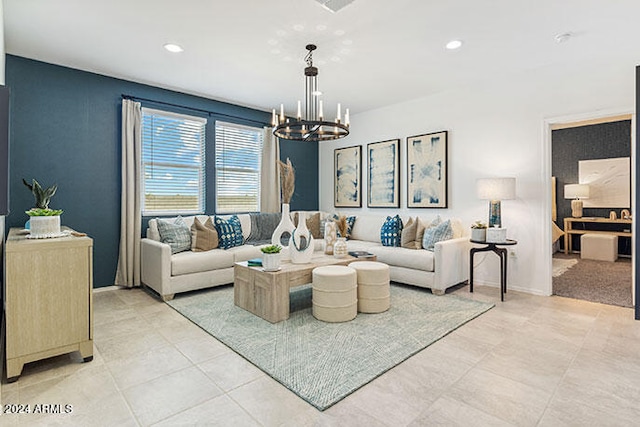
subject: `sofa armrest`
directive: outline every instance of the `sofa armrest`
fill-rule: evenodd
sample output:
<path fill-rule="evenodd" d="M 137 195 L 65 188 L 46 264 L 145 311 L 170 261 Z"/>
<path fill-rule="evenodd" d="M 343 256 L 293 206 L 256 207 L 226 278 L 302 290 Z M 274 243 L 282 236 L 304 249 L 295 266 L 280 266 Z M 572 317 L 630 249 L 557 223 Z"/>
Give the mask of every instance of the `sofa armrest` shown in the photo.
<path fill-rule="evenodd" d="M 443 290 L 469 279 L 469 256 L 471 244 L 468 237 L 462 237 L 460 238 L 452 239 L 436 243 L 434 247 L 434 269 L 435 273 L 434 286 L 436 289 Z"/>
<path fill-rule="evenodd" d="M 171 249 L 169 245 L 144 237 L 141 241 L 141 280 L 143 284 L 148 286 L 156 291 L 163 299 L 168 298 L 173 294 L 170 284 L 171 272 Z"/>

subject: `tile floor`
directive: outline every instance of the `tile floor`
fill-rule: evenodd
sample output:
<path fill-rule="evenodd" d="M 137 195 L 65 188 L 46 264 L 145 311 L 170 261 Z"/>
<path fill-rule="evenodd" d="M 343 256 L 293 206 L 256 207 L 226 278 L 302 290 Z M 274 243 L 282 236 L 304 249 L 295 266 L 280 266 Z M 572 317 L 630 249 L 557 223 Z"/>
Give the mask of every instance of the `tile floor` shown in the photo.
<path fill-rule="evenodd" d="M 436 425 L 487 426 L 637 425 L 640 414 L 640 322 L 634 321 L 632 310 L 557 297 L 540 297 L 511 291 L 502 304 L 497 289 L 480 287 L 471 295 L 466 286 L 453 291 L 458 296 L 496 302 L 496 307 L 404 362 L 322 413 L 315 409 L 164 304 L 140 289 L 99 291 L 94 294 L 95 332 L 95 359 L 89 363 L 78 363 L 78 355 L 61 356 L 27 365 L 18 382 L 0 385 L 2 408 L 7 404 L 73 404 L 70 414 L 0 414 L 0 425 L 128 426 L 173 425 L 270 426 L 412 426 Z"/>

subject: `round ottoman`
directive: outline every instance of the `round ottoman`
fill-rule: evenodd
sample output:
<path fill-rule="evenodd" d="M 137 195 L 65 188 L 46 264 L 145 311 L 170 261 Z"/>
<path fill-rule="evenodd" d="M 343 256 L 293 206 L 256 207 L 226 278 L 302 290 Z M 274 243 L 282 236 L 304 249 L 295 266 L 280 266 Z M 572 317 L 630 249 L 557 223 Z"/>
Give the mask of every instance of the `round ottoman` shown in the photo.
<path fill-rule="evenodd" d="M 389 266 L 381 262 L 367 261 L 357 261 L 348 265 L 357 272 L 358 292 L 357 291 L 358 304 L 358 311 L 365 313 L 379 313 L 388 310 L 390 306 L 390 279 Z"/>
<path fill-rule="evenodd" d="M 355 318 L 357 314 L 357 276 L 355 270 L 349 267 L 343 266 L 322 266 L 314 269 L 312 273 L 312 309 L 313 315 L 316 319 L 327 322 L 342 322 L 349 321 Z"/>

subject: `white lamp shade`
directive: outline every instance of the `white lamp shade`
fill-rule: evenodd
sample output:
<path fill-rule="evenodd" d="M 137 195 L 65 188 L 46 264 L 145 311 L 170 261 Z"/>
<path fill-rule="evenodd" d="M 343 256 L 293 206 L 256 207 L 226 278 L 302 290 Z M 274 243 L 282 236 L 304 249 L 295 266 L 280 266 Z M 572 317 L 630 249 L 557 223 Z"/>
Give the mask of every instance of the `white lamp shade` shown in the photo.
<path fill-rule="evenodd" d="M 516 179 L 511 177 L 506 177 L 504 178 L 486 178 L 478 179 L 476 183 L 477 195 L 478 199 L 491 200 L 504 200 L 515 199 L 516 195 L 515 189 Z"/>
<path fill-rule="evenodd" d="M 589 186 L 586 184 L 568 184 L 564 186 L 564 199 L 589 199 Z"/>

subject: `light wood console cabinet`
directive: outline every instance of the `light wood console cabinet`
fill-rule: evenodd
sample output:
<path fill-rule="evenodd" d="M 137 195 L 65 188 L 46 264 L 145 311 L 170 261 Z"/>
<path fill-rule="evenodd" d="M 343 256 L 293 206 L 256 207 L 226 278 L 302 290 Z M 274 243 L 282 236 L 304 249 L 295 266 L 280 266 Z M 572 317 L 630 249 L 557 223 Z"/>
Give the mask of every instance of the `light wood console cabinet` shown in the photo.
<path fill-rule="evenodd" d="M 14 228 L 9 231 L 5 247 L 5 271 L 6 351 L 7 378 L 11 382 L 17 380 L 25 363 L 75 351 L 79 351 L 85 362 L 93 359 L 92 262 L 92 239 L 86 236 L 78 237 L 72 236 L 48 239 L 28 239 L 22 229 Z"/>

